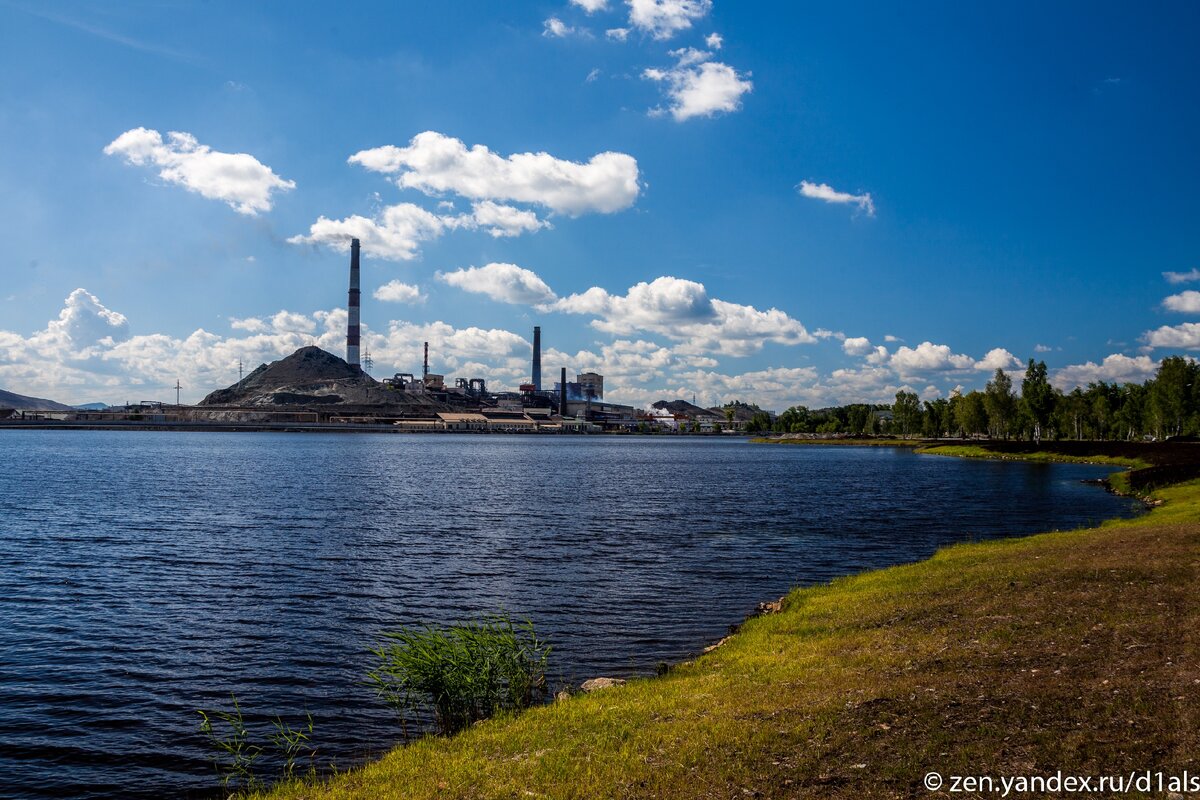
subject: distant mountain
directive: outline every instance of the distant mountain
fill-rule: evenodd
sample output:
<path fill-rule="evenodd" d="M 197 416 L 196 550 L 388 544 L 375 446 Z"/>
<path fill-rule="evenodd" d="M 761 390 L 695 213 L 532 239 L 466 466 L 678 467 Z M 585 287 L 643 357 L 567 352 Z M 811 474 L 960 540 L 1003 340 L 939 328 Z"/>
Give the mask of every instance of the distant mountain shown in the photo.
<path fill-rule="evenodd" d="M 0 408 L 9 408 L 19 410 L 38 410 L 71 411 L 73 407 L 47 399 L 25 396 L 6 391 L 0 389 Z"/>

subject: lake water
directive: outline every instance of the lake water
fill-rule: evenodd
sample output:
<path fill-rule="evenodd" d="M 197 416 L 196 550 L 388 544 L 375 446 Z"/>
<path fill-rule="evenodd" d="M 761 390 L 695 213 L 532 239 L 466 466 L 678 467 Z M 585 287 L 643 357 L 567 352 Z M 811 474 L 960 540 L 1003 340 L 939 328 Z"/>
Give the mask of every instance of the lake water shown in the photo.
<path fill-rule="evenodd" d="M 371 660 L 366 651 L 381 630 L 415 622 L 464 620 L 502 608 L 531 620 L 554 647 L 551 670 L 561 681 L 652 672 L 656 663 L 690 658 L 765 601 L 797 586 L 920 558 L 951 542 L 1077 527 L 1137 511 L 1135 504 L 1080 482 L 1111 471 L 1098 467 L 967 461 L 885 448 L 761 446 L 738 439 L 111 432 L 0 431 L 0 794 L 20 797 L 176 796 L 212 791 L 216 777 L 197 726 L 196 708 L 227 707 L 234 691 L 250 717 L 313 714 L 321 761 L 347 766 L 379 753 L 400 738 L 394 718 L 362 681 Z"/>

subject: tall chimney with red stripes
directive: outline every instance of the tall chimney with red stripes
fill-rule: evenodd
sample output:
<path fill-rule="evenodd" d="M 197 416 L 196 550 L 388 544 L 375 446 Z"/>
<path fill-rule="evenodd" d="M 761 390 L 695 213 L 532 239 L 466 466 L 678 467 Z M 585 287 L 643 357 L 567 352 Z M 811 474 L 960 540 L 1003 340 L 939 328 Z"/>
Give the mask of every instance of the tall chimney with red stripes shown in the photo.
<path fill-rule="evenodd" d="M 356 237 L 351 243 L 351 253 L 348 304 L 347 352 L 346 361 L 353 366 L 360 366 L 360 241 Z"/>

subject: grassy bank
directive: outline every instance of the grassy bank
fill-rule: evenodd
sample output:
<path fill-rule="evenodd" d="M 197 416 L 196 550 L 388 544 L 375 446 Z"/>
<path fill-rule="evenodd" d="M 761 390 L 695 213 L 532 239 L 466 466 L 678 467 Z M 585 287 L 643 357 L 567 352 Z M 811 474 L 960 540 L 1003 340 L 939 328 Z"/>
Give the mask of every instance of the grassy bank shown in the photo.
<path fill-rule="evenodd" d="M 851 437 L 835 438 L 797 438 L 784 436 L 753 437 L 749 441 L 756 444 L 798 445 L 845 446 L 870 447 L 903 447 L 918 448 L 924 445 L 926 441 L 919 439 Z"/>
<path fill-rule="evenodd" d="M 921 785 L 925 773 L 998 775 L 1070 773 L 1108 775 L 1138 770 L 1200 770 L 1200 546 L 1200 481 L 1159 491 L 1164 505 L 1137 519 L 1085 530 L 951 547 L 920 563 L 850 577 L 790 594 L 781 613 L 752 619 L 722 647 L 657 679 L 646 679 L 477 726 L 454 738 L 431 738 L 395 750 L 376 763 L 321 784 L 279 786 L 271 796 L 285 798 L 570 798 L 651 797 L 663 798 L 931 796 Z"/>

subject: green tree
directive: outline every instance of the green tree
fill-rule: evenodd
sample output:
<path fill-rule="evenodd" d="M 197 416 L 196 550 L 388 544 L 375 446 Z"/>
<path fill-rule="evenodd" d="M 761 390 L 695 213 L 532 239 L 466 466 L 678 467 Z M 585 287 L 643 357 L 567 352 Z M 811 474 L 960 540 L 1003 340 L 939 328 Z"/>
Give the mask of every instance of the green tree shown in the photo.
<path fill-rule="evenodd" d="M 998 368 L 992 380 L 985 387 L 985 404 L 989 423 L 990 435 L 996 438 L 1008 438 L 1010 428 L 1015 419 L 1017 408 L 1017 400 L 1012 388 L 1012 380 L 1002 369 Z"/>
<path fill-rule="evenodd" d="M 1048 380 L 1046 364 L 1042 361 L 1036 362 L 1030 357 L 1022 384 L 1022 402 L 1032 421 L 1034 442 L 1041 443 L 1044 428 L 1051 422 L 1056 396 Z"/>
<path fill-rule="evenodd" d="M 962 396 L 957 406 L 956 413 L 956 422 L 965 435 L 975 435 L 987 433 L 988 427 L 988 417 L 984 393 L 974 390 Z"/>
<path fill-rule="evenodd" d="M 931 438 L 944 437 L 954 426 L 949 401 L 944 398 L 939 398 L 932 401 L 926 401 L 924 405 L 923 430 L 924 435 Z"/>
<path fill-rule="evenodd" d="M 863 404 L 853 404 L 847 408 L 847 432 L 851 434 L 858 435 L 871 432 L 867 430 L 873 416 L 870 406 Z"/>
<path fill-rule="evenodd" d="M 770 431 L 772 427 L 772 421 L 770 415 L 763 411 L 756 411 L 745 427 L 748 432 L 754 433 Z"/>
<path fill-rule="evenodd" d="M 1114 426 L 1118 437 L 1128 441 L 1138 439 L 1142 435 L 1148 391 L 1144 385 L 1126 383 L 1119 391 L 1120 400 L 1114 415 Z"/>
<path fill-rule="evenodd" d="M 1085 426 L 1088 421 L 1088 402 L 1080 388 L 1076 387 L 1069 393 L 1063 395 L 1056 406 L 1057 427 L 1072 438 L 1078 440 L 1082 439 Z"/>
<path fill-rule="evenodd" d="M 1196 363 L 1180 356 L 1171 356 L 1163 359 L 1156 376 L 1149 386 L 1149 407 L 1154 423 L 1156 435 L 1160 438 L 1179 435 L 1182 431 L 1185 417 L 1191 412 L 1192 390 L 1196 375 L 1197 367 Z"/>
<path fill-rule="evenodd" d="M 892 409 L 893 414 L 894 430 L 905 438 L 921 429 L 921 410 L 919 398 L 914 392 L 901 390 L 895 394 L 895 402 Z"/>

